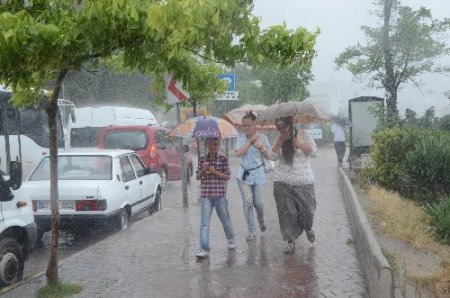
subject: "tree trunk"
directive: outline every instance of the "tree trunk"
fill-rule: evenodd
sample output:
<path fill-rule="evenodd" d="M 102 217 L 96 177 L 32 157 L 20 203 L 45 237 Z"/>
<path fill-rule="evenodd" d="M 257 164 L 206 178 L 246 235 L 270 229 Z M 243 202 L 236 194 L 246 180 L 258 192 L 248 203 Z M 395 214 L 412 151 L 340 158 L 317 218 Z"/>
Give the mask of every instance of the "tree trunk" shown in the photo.
<path fill-rule="evenodd" d="M 395 88 L 395 84 L 396 80 L 394 71 L 393 58 L 392 48 L 390 38 L 390 23 L 394 2 L 396 0 L 384 0 L 384 18 L 382 47 L 383 49 L 384 66 L 386 73 L 382 83 L 385 89 L 387 96 L 386 100 L 387 110 L 387 116 L 388 120 L 398 115 L 397 104 L 397 88 Z"/>
<path fill-rule="evenodd" d="M 56 81 L 55 87 L 46 110 L 48 117 L 48 123 L 50 135 L 50 146 L 49 150 L 50 156 L 50 188 L 51 222 L 51 230 L 52 234 L 50 252 L 50 256 L 46 272 L 47 282 L 49 283 L 56 283 L 58 280 L 58 245 L 60 224 L 59 211 L 58 178 L 58 163 L 57 134 L 57 129 L 56 118 L 58 111 L 58 97 L 62 83 L 67 72 L 66 70 L 61 70 Z"/>

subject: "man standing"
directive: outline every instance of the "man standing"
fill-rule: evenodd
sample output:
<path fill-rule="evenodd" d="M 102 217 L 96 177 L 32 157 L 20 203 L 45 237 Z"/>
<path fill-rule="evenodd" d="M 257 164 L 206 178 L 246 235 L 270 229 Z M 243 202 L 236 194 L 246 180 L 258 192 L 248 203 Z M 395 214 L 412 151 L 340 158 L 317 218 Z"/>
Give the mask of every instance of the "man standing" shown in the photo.
<path fill-rule="evenodd" d="M 333 135 L 334 144 L 337 157 L 339 166 L 342 166 L 344 156 L 345 156 L 346 147 L 345 138 L 345 128 L 343 124 L 339 123 L 333 123 L 331 126 L 331 131 Z"/>

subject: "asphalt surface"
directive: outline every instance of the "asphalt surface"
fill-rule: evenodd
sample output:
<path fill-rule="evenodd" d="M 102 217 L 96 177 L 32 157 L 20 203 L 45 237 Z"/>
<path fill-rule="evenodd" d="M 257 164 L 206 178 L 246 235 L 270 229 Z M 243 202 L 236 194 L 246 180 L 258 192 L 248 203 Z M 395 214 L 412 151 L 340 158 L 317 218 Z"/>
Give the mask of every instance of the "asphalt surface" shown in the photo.
<path fill-rule="evenodd" d="M 313 167 L 316 178 L 317 209 L 313 228 L 316 235 L 316 241 L 311 245 L 303 234 L 297 241 L 295 254 L 287 255 L 282 252 L 286 244 L 281 239 L 271 180 L 266 186 L 266 220 L 268 228 L 264 234 L 259 232 L 255 241 L 245 242 L 247 231 L 238 187 L 234 177 L 229 183 L 228 193 L 230 214 L 237 237 L 237 249 L 229 252 L 222 227 L 215 213 L 212 218 L 210 240 L 211 250 L 209 259 L 198 261 L 194 255 L 198 250 L 199 226 L 200 221 L 197 182 L 189 187 L 189 208 L 183 208 L 181 190 L 179 196 L 173 192 L 170 198 L 164 197 L 170 192 L 163 192 L 163 207 L 161 211 L 133 223 L 129 229 L 112 235 L 65 259 L 59 269 L 60 278 L 65 281 L 80 284 L 84 289 L 77 297 L 368 297 L 365 279 L 356 252 L 349 222 L 338 183 L 338 174 L 336 156 L 333 148 L 321 148 L 317 158 L 313 159 Z M 34 297 L 38 289 L 46 283 L 44 274 L 6 293 L 3 297 Z M 231 171 L 236 174 L 239 163 L 237 159 L 230 157 Z M 181 189 L 180 183 L 170 186 Z M 171 205 L 164 202 L 176 202 Z"/>

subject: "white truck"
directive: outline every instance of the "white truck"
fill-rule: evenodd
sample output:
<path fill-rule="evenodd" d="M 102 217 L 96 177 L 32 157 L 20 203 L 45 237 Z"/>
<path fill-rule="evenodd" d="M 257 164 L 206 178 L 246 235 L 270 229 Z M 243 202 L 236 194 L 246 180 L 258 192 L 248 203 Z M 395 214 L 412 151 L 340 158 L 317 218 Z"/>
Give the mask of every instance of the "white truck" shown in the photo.
<path fill-rule="evenodd" d="M 6 180 L 0 170 L 0 286 L 8 286 L 22 279 L 24 268 L 24 263 L 30 253 L 36 244 L 37 234 L 37 228 L 34 220 L 32 202 L 29 197 L 19 196 L 15 196 L 14 191 L 21 186 L 22 176 L 21 164 L 13 160 L 10 164 L 10 179 Z"/>
<path fill-rule="evenodd" d="M 74 108 L 74 117 L 69 119 L 67 130 L 69 135 L 69 143 L 65 148 L 83 148 L 96 147 L 100 133 L 105 127 L 112 126 L 135 125 L 154 125 L 159 124 L 151 111 L 143 109 L 123 107 L 107 106 L 103 106 L 101 107 L 92 107 Z"/>

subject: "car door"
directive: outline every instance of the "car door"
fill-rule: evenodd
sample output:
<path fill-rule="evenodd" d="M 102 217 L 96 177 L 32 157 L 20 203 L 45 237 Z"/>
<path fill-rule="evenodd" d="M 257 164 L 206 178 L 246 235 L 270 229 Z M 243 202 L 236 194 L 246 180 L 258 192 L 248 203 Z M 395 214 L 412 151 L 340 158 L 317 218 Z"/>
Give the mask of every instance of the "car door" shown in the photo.
<path fill-rule="evenodd" d="M 140 201 L 136 206 L 138 211 L 146 208 L 150 205 L 155 201 L 156 187 L 157 180 L 154 178 L 159 174 L 146 174 L 145 168 L 141 160 L 134 154 L 130 154 L 130 159 L 133 166 L 139 182 L 140 188 Z"/>
<path fill-rule="evenodd" d="M 121 169 L 121 178 L 123 185 L 124 189 L 126 190 L 128 202 L 131 206 L 131 212 L 132 214 L 136 212 L 137 208 L 136 206 L 139 204 L 140 198 L 140 185 L 135 173 L 132 165 L 128 155 L 123 155 L 125 156 L 121 156 L 119 160 Z"/>

